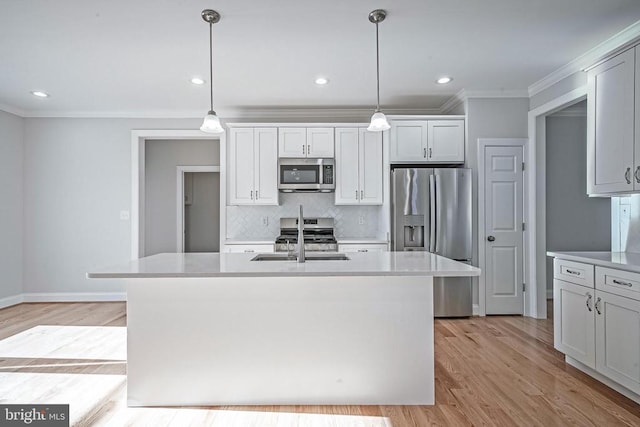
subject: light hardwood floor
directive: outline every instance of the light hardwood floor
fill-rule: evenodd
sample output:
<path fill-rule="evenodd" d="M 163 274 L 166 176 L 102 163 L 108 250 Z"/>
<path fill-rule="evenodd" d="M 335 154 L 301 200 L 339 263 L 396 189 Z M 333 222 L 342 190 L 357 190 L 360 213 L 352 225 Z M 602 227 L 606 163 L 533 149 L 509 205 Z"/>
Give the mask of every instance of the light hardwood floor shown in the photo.
<path fill-rule="evenodd" d="M 187 422 L 193 425 L 256 426 L 264 425 L 373 426 L 399 427 L 441 425 L 559 426 L 572 425 L 585 426 L 640 425 L 640 406 L 564 362 L 563 355 L 553 349 L 553 327 L 551 319 L 544 320 L 507 316 L 460 319 L 437 319 L 435 325 L 435 348 L 436 406 L 309 406 L 223 407 L 180 409 L 127 409 L 124 404 L 124 390 L 99 408 L 87 425 L 180 425 Z M 24 304 L 0 310 L 0 340 L 38 325 L 67 325 L 126 326 L 125 303 L 45 303 L 39 304 Z M 14 360 L 0 355 L 0 372 L 57 372 L 92 374 L 123 374 L 124 366 L 98 360 L 74 368 L 73 360 L 55 360 L 56 366 L 49 360 L 44 369 L 39 359 Z M 240 417 L 239 414 L 255 414 L 253 418 Z"/>

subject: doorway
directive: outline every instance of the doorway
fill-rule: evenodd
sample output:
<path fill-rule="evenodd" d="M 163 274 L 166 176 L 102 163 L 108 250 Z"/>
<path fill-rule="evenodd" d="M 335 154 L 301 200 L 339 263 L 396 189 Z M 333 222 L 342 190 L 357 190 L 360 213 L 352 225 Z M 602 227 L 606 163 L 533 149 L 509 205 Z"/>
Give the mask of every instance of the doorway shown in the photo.
<path fill-rule="evenodd" d="M 220 246 L 219 224 L 220 220 L 220 168 L 216 166 L 178 166 L 177 170 L 176 227 L 176 252 L 219 252 Z"/>

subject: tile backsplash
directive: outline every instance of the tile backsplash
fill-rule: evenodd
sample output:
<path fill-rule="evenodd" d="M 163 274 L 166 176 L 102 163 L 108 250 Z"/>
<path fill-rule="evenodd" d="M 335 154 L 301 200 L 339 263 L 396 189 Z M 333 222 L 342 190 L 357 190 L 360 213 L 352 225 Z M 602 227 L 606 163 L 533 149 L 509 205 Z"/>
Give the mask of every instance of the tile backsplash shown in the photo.
<path fill-rule="evenodd" d="M 304 217 L 333 217 L 335 221 L 335 234 L 337 238 L 369 238 L 386 239 L 386 230 L 379 227 L 382 216 L 382 206 L 335 206 L 334 201 L 334 193 L 280 193 L 280 206 L 227 206 L 227 239 L 234 240 L 274 240 L 279 234 L 279 221 L 281 217 L 297 217 L 299 205 L 303 205 Z"/>

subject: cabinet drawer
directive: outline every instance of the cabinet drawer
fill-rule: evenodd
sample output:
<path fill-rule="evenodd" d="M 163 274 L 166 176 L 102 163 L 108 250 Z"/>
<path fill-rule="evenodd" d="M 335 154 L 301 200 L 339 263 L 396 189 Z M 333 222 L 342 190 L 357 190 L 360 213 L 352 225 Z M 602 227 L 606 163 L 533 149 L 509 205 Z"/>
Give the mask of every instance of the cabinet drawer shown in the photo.
<path fill-rule="evenodd" d="M 265 244 L 227 244 L 224 252 L 231 253 L 270 253 L 274 252 L 274 245 L 272 244 L 269 245 Z"/>
<path fill-rule="evenodd" d="M 353 252 L 387 252 L 387 244 L 338 244 L 338 252 L 346 252 L 344 253 Z"/>
<path fill-rule="evenodd" d="M 554 258 L 554 278 L 568 282 L 592 288 L 594 287 L 594 266 L 590 264 L 586 264 L 577 262 Z"/>
<path fill-rule="evenodd" d="M 602 267 L 596 267 L 596 288 L 614 294 L 631 298 L 636 300 L 640 300 L 640 274 L 636 273 Z"/>

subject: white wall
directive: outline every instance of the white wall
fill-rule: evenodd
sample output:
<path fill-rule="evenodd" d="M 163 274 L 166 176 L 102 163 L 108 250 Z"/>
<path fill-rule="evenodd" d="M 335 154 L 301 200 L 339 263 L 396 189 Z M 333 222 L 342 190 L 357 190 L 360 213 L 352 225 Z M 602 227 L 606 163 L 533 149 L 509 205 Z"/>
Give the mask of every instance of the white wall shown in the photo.
<path fill-rule="evenodd" d="M 587 84 L 587 72 L 578 71 L 540 92 L 530 98 L 530 111 L 565 94 L 573 90 L 581 87 Z"/>
<path fill-rule="evenodd" d="M 219 165 L 220 155 L 220 149 L 219 140 L 147 140 L 145 146 L 145 255 L 151 255 L 164 252 L 176 252 L 176 197 L 177 192 L 176 181 L 177 166 L 200 165 Z"/>
<path fill-rule="evenodd" d="M 546 117 L 546 245 L 548 251 L 609 251 L 611 247 L 611 204 L 609 198 L 589 198 L 586 193 L 586 116 L 573 117 L 560 115 Z M 548 296 L 553 288 L 553 259 L 547 256 L 547 284 Z"/>
<path fill-rule="evenodd" d="M 27 118 L 25 122 L 24 255 L 24 292 L 31 294 L 50 293 L 99 293 L 122 292 L 124 288 L 119 280 L 87 280 L 85 274 L 91 269 L 130 261 L 131 252 L 130 221 L 120 220 L 120 210 L 131 210 L 131 129 L 198 129 L 201 119 L 63 119 Z"/>
<path fill-rule="evenodd" d="M 185 252 L 220 252 L 220 174 L 215 172 L 190 172 L 185 174 L 185 183 L 190 175 L 192 194 L 191 204 L 185 206 L 184 218 L 185 228 L 185 237 L 184 242 Z"/>
<path fill-rule="evenodd" d="M 3 299 L 20 295 L 23 291 L 23 195 L 24 191 L 23 180 L 24 154 L 24 119 L 0 110 L 0 201 L 0 272 L 0 307 L 4 306 Z"/>
<path fill-rule="evenodd" d="M 478 138 L 527 138 L 527 115 L 529 108 L 529 98 L 469 98 L 466 105 L 467 123 L 467 142 L 465 154 L 465 166 L 473 169 L 473 202 L 472 207 L 473 223 L 473 264 L 478 266 L 478 173 L 478 147 L 477 142 Z M 479 299 L 477 278 L 474 278 L 473 293 L 473 303 L 477 304 Z"/>

